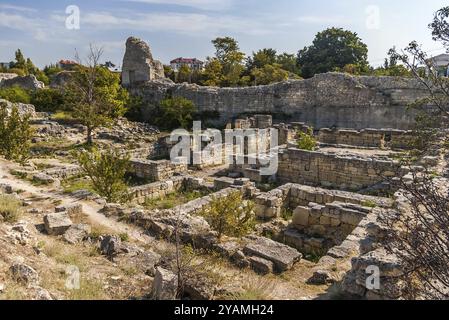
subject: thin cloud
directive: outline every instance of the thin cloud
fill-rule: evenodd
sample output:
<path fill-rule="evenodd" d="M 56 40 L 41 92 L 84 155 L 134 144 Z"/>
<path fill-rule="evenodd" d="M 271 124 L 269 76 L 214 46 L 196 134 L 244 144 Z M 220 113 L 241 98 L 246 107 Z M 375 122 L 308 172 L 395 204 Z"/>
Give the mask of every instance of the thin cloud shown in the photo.
<path fill-rule="evenodd" d="M 296 19 L 298 22 L 314 24 L 333 23 L 342 23 L 345 21 L 344 17 L 339 17 L 319 16 L 301 16 Z"/>
<path fill-rule="evenodd" d="M 37 10 L 33 8 L 20 6 L 10 4 L 4 3 L 6 4 L 0 4 L 0 10 L 6 10 L 24 12 L 36 12 Z"/>
<path fill-rule="evenodd" d="M 135 2 L 151 4 L 170 5 L 182 6 L 187 7 L 191 7 L 197 9 L 204 10 L 219 11 L 231 8 L 234 0 L 121 0 L 128 2 Z"/>
<path fill-rule="evenodd" d="M 232 16 L 217 16 L 194 13 L 160 13 L 138 14 L 131 16 L 118 16 L 108 12 L 98 12 L 96 13 L 88 13 L 82 17 L 82 25 L 95 27 L 97 29 L 109 30 L 110 29 L 125 29 L 164 32 L 174 32 L 180 34 L 195 35 L 199 35 L 203 36 L 223 32 L 231 32 L 242 33 L 252 35 L 257 35 L 272 34 L 271 28 L 267 28 L 265 24 L 261 22 L 252 20 L 244 19 Z M 56 20 L 61 18 L 54 17 Z"/>

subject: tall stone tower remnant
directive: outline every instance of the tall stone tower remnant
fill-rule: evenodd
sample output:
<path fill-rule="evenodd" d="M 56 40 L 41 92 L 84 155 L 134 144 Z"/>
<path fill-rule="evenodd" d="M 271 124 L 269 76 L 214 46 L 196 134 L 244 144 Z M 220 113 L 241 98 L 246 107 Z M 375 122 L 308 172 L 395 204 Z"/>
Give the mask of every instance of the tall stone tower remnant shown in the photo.
<path fill-rule="evenodd" d="M 123 62 L 122 73 L 122 86 L 129 87 L 141 83 L 154 80 L 165 79 L 164 69 L 162 64 L 159 60 L 154 60 L 150 49 L 149 45 L 140 39 L 133 37 L 127 38 L 126 46 L 126 50 Z"/>

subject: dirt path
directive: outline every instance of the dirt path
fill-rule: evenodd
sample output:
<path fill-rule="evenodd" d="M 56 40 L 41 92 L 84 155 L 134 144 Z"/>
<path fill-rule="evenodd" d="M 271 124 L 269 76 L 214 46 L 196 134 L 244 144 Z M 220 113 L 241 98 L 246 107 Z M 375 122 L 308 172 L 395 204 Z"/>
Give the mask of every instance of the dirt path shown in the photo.
<path fill-rule="evenodd" d="M 83 206 L 83 211 L 87 216 L 88 219 L 92 224 L 101 226 L 110 229 L 118 234 L 125 233 L 129 235 L 131 239 L 145 243 L 153 241 L 154 239 L 144 234 L 139 228 L 107 218 L 99 212 L 103 207 L 95 202 L 82 200 L 66 195 L 58 191 L 53 190 L 49 187 L 41 187 L 35 186 L 10 174 L 8 170 L 14 166 L 4 160 L 0 160 L 0 183 L 4 183 L 9 185 L 16 190 L 22 190 L 32 196 L 40 198 L 49 198 L 61 201 L 61 205 L 80 204 Z"/>

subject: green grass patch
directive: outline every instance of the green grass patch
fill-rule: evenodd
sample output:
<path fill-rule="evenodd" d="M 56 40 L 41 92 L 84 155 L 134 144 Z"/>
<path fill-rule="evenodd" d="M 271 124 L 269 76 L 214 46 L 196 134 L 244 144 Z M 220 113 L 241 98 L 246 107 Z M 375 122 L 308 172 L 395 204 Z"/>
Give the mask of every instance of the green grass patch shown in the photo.
<path fill-rule="evenodd" d="M 95 192 L 94 188 L 90 179 L 86 178 L 81 178 L 77 177 L 79 178 L 73 178 L 67 179 L 62 182 L 62 186 L 64 193 L 69 194 L 70 194 L 77 191 L 83 190 L 87 190 L 93 193 L 95 193 Z"/>
<path fill-rule="evenodd" d="M 169 194 L 164 197 L 156 199 L 146 199 L 144 206 L 146 209 L 151 210 L 157 209 L 161 210 L 166 209 L 171 209 L 175 207 L 186 203 L 194 200 L 208 195 L 208 192 L 200 191 L 194 190 L 196 191 L 185 191 L 177 192 Z"/>

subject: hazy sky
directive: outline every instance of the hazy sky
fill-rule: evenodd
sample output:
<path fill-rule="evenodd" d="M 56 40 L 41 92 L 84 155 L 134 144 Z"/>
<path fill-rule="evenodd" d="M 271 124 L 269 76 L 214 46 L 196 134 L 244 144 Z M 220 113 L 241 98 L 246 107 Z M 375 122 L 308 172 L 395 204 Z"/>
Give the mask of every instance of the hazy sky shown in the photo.
<path fill-rule="evenodd" d="M 233 36 L 239 41 L 241 49 L 248 54 L 258 49 L 267 47 L 274 48 L 281 52 L 295 53 L 300 49 L 311 43 L 316 33 L 330 26 L 342 27 L 358 33 L 369 49 L 369 60 L 374 65 L 381 64 L 389 48 L 396 46 L 401 49 L 412 40 L 417 40 L 432 54 L 442 53 L 442 46 L 432 41 L 427 26 L 436 10 L 449 4 L 442 0 L 256 0 L 49 0 L 0 0 L 0 62 L 6 62 L 13 59 L 15 49 L 19 48 L 39 66 L 65 59 L 73 59 L 75 48 L 82 54 L 90 42 L 105 47 L 104 59 L 121 65 L 126 37 L 133 35 L 139 37 L 150 43 L 154 57 L 165 63 L 178 56 L 203 58 L 214 53 L 210 40 L 218 36 Z M 66 28 L 66 9 L 71 4 L 80 8 L 80 30 L 70 30 Z"/>

